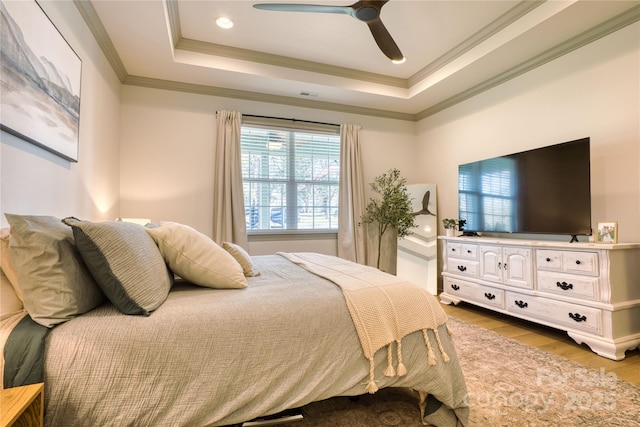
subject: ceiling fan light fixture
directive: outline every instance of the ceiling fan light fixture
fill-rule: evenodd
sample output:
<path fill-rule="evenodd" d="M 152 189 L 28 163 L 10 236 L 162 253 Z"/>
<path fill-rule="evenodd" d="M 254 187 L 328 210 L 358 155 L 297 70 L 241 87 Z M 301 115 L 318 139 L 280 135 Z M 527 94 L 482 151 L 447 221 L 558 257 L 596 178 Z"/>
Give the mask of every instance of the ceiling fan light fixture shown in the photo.
<path fill-rule="evenodd" d="M 234 26 L 234 22 L 229 18 L 223 16 L 216 18 L 216 25 L 221 28 L 225 29 L 229 29 L 233 27 Z"/>
<path fill-rule="evenodd" d="M 398 64 L 402 64 L 406 62 L 406 57 L 404 57 L 398 60 L 391 60 L 392 63 L 398 65 Z"/>

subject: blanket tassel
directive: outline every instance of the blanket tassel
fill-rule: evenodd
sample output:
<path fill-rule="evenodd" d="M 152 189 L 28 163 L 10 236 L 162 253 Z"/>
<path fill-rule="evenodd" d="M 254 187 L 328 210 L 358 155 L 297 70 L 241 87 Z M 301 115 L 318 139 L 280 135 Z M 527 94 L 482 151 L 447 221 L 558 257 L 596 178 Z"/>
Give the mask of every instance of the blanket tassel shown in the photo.
<path fill-rule="evenodd" d="M 399 376 L 403 376 L 407 374 L 407 370 L 402 361 L 402 352 L 401 354 L 402 347 L 401 340 L 397 340 L 397 355 L 398 359 L 397 374 Z"/>
<path fill-rule="evenodd" d="M 434 330 L 434 334 L 436 338 L 439 347 L 440 353 L 441 351 L 442 357 L 444 362 L 449 362 L 450 358 L 446 352 L 445 351 L 443 347 L 440 339 L 439 334 L 437 330 Z"/>
<path fill-rule="evenodd" d="M 389 377 L 393 377 L 397 374 L 392 364 L 392 343 L 390 343 L 387 347 L 387 358 L 388 364 L 386 369 L 384 373 L 385 376 Z"/>
<path fill-rule="evenodd" d="M 368 360 L 370 361 L 370 365 L 369 382 L 366 387 L 365 391 L 371 394 L 374 394 L 378 389 L 377 385 L 375 384 L 374 373 L 375 369 L 373 356 Z"/>
<path fill-rule="evenodd" d="M 430 366 L 434 366 L 436 364 L 437 360 L 427 333 L 427 329 L 422 329 L 422 331 L 425 343 L 427 347 L 428 353 L 428 363 Z"/>

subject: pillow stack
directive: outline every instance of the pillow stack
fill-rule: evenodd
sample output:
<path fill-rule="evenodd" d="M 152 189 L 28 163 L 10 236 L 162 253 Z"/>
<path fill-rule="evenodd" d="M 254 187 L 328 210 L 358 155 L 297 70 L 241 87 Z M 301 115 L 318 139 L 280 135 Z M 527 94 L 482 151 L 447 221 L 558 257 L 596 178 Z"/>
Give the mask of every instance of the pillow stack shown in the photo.
<path fill-rule="evenodd" d="M 173 284 L 174 273 L 192 284 L 215 289 L 239 289 L 247 287 L 247 277 L 257 275 L 249 255 L 240 246 L 227 242 L 220 246 L 207 236 L 186 225 L 167 221 L 153 228 L 126 222 L 91 222 L 69 217 L 62 220 L 52 216 L 34 216 L 5 214 L 10 227 L 0 233 L 0 265 L 2 269 L 2 314 L 20 312 L 24 307 L 35 322 L 47 327 L 52 327 L 93 309 L 108 300 L 123 314 L 148 316 L 166 300 Z"/>

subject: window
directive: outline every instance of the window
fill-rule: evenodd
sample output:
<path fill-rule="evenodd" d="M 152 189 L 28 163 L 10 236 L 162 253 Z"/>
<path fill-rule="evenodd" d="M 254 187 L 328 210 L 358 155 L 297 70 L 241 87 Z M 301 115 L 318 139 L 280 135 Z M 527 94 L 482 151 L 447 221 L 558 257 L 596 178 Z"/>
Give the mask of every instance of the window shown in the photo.
<path fill-rule="evenodd" d="M 301 230 L 338 230 L 338 190 L 340 167 L 340 136 L 338 127 L 313 126 L 305 129 L 304 123 L 279 120 L 255 119 L 243 117 L 241 136 L 241 157 L 246 224 L 249 231 Z"/>
<path fill-rule="evenodd" d="M 516 214 L 514 210 L 517 181 L 514 160 L 505 158 L 496 158 L 486 162 L 469 164 L 460 166 L 459 183 L 459 200 L 460 216 L 468 219 L 465 228 L 471 230 L 503 231 L 512 232 L 515 228 Z M 473 168 L 481 168 L 480 172 L 471 170 Z"/>

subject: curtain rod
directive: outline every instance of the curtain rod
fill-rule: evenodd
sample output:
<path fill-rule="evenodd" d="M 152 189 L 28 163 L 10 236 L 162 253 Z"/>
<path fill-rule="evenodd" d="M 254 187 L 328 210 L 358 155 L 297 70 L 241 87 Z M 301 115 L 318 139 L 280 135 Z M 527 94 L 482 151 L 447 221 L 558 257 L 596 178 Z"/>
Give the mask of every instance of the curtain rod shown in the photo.
<path fill-rule="evenodd" d="M 292 118 L 284 118 L 269 116 L 258 115 L 246 114 L 242 114 L 243 116 L 257 118 L 272 119 L 281 120 L 285 120 L 295 122 L 299 122 L 315 124 L 331 126 L 340 127 L 340 125 L 338 124 L 322 122 L 315 121 L 303 120 Z"/>

